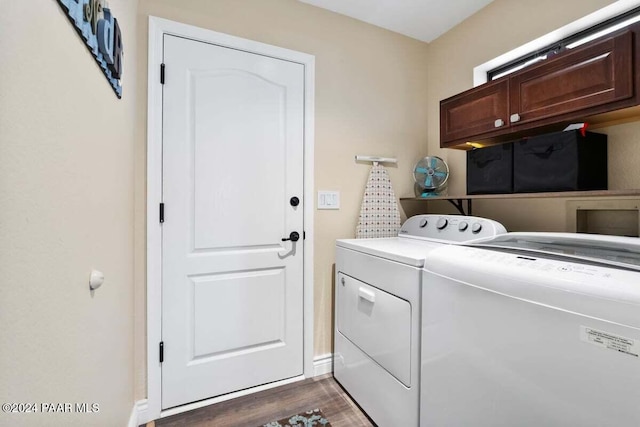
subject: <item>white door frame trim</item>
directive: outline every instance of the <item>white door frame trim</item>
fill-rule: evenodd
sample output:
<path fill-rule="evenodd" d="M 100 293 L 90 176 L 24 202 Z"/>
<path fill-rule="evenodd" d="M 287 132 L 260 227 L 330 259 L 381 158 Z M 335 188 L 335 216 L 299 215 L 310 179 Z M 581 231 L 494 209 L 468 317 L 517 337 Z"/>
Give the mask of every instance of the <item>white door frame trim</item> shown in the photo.
<path fill-rule="evenodd" d="M 304 242 L 304 273 L 303 282 L 304 304 L 303 311 L 304 333 L 304 377 L 309 378 L 314 376 L 313 345 L 314 338 L 313 265 L 314 229 L 313 225 L 314 203 L 314 100 L 315 56 L 286 49 L 156 17 L 149 16 L 148 61 L 147 152 L 147 235 L 146 239 L 147 283 L 147 390 L 148 406 L 145 419 L 138 420 L 143 423 L 169 415 L 161 410 L 161 366 L 159 362 L 159 345 L 162 335 L 161 325 L 162 301 L 162 237 L 158 214 L 159 205 L 162 200 L 162 86 L 160 82 L 160 65 L 163 61 L 163 35 L 169 34 L 303 64 L 305 70 L 304 119 L 304 228 L 306 235 Z M 172 72 L 168 68 L 167 76 Z M 176 413 L 176 407 L 170 413 Z"/>

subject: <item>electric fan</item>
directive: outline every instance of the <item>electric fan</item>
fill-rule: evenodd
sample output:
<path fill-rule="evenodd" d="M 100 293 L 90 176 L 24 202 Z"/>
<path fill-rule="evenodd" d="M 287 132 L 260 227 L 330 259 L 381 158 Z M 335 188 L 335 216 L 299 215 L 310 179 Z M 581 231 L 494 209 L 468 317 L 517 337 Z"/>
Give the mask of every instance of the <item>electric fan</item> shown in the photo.
<path fill-rule="evenodd" d="M 424 198 L 438 196 L 445 190 L 449 175 L 449 168 L 445 161 L 439 157 L 435 156 L 427 156 L 422 159 L 415 165 L 413 174 L 416 185 L 415 186 L 416 195 Z"/>

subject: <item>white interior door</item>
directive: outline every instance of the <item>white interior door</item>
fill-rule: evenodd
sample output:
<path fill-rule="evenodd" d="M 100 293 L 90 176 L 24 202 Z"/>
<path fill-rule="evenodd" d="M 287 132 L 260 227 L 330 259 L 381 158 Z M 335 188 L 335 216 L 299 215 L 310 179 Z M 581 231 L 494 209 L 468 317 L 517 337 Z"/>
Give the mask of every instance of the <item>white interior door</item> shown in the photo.
<path fill-rule="evenodd" d="M 165 83 L 163 89 L 163 199 L 165 206 L 165 221 L 163 225 L 162 339 L 164 343 L 164 361 L 162 365 L 162 408 L 167 408 L 303 374 L 303 171 L 304 65 L 178 37 L 164 35 Z M 300 234 L 299 242 L 281 241 L 295 231 Z M 298 197 L 301 203 L 294 207 L 290 202 L 291 197 Z"/>

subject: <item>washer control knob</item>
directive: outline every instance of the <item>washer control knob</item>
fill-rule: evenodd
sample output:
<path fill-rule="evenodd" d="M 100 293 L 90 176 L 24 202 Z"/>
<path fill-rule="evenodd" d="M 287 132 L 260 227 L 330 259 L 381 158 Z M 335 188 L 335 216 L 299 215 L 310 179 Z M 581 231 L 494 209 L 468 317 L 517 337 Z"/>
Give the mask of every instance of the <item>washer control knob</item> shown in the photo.
<path fill-rule="evenodd" d="M 426 218 L 422 219 L 421 219 L 419 224 L 420 228 L 423 228 L 427 226 L 428 222 Z"/>
<path fill-rule="evenodd" d="M 463 232 L 467 230 L 468 228 L 468 223 L 463 221 L 462 223 L 461 221 L 458 228 L 460 232 Z"/>
<path fill-rule="evenodd" d="M 480 223 L 474 223 L 472 226 L 472 232 L 475 233 L 479 233 L 482 229 L 482 224 Z"/>
<path fill-rule="evenodd" d="M 440 230 L 442 230 L 447 227 L 448 223 L 448 220 L 445 218 L 440 218 L 437 223 L 437 228 Z"/>

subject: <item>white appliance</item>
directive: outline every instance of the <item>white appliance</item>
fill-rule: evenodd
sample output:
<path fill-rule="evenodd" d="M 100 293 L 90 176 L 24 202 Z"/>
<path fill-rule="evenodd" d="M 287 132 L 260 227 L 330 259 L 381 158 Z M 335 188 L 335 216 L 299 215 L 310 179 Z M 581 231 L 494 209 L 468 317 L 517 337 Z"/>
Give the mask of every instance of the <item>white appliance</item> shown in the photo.
<path fill-rule="evenodd" d="M 419 215 L 408 219 L 402 227 L 397 237 L 387 238 L 338 240 L 336 244 L 336 289 L 335 294 L 334 375 L 337 380 L 379 427 L 417 426 L 419 422 L 419 379 L 421 271 L 427 254 L 448 244 L 490 237 L 506 231 L 503 226 L 494 221 L 473 217 L 437 215 Z"/>
<path fill-rule="evenodd" d="M 423 276 L 422 358 L 421 369 L 421 426 L 430 427 L 583 427 L 640 426 L 640 240 L 636 238 L 550 233 L 511 233 L 471 246 L 444 247 L 428 255 Z"/>

